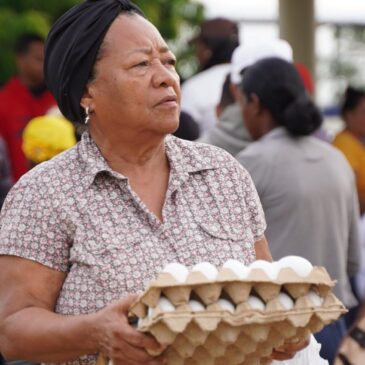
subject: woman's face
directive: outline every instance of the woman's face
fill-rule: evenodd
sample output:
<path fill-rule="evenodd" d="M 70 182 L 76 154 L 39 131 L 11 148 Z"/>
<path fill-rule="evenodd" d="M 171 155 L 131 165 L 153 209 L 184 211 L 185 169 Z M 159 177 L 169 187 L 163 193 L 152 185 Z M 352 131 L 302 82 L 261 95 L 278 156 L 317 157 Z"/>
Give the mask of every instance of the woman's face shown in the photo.
<path fill-rule="evenodd" d="M 348 126 L 349 129 L 357 135 L 362 138 L 365 137 L 365 97 L 363 97 L 360 101 L 355 108 L 347 112 L 346 118 L 346 122 Z"/>
<path fill-rule="evenodd" d="M 240 91 L 238 95 L 239 97 L 239 102 L 241 106 L 242 115 L 244 124 L 253 140 L 257 140 L 261 138 L 263 134 L 260 127 L 261 125 L 258 116 L 259 101 L 258 101 L 257 97 L 253 96 L 249 99 L 245 93 Z"/>
<path fill-rule="evenodd" d="M 82 105 L 87 104 L 92 112 L 91 125 L 95 122 L 97 128 L 102 128 L 103 133 L 116 133 L 121 132 L 126 136 L 131 135 L 135 136 L 141 133 L 159 134 L 163 135 L 174 132 L 178 127 L 180 108 L 180 94 L 179 77 L 175 69 L 176 60 L 157 30 L 152 24 L 140 16 L 136 15 L 122 15 L 115 20 L 110 27 L 105 37 L 101 52 L 100 59 L 95 65 L 94 78 L 89 84 L 82 100 Z"/>

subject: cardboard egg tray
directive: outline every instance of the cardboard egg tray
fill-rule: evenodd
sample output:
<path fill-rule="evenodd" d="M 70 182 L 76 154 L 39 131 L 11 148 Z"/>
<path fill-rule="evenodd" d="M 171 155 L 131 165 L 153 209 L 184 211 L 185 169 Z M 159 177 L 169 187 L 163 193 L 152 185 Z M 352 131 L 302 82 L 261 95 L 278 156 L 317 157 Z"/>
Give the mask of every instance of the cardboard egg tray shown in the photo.
<path fill-rule="evenodd" d="M 323 267 L 314 267 L 309 275 L 303 278 L 290 268 L 281 268 L 276 280 L 271 280 L 262 269 L 252 269 L 246 279 L 239 279 L 233 271 L 225 268 L 221 269 L 215 281 L 207 279 L 201 272 L 190 272 L 185 283 L 178 283 L 170 273 L 160 273 L 157 279 L 151 283 L 130 310 L 131 314 L 139 318 L 138 327 L 140 331 L 151 333 L 163 347 L 168 365 L 265 365 L 271 362 L 270 355 L 274 349 L 288 342 L 294 342 L 308 337 L 310 333 L 314 333 L 320 330 L 326 325 L 338 319 L 346 310 L 342 303 L 335 297 L 331 290 L 335 283 Z M 266 304 L 264 310 L 253 309 L 246 300 L 253 294 L 260 298 Z M 294 307 L 287 310 L 278 297 L 280 292 L 285 292 L 294 300 Z M 166 297 L 176 307 L 174 311 L 165 311 L 158 306 L 161 296 Z M 222 309 L 218 302 L 219 298 L 226 298 L 235 305 L 234 313 Z M 195 298 L 205 305 L 205 310 L 195 312 L 189 305 L 190 298 Z M 312 302 L 310 291 L 316 293 L 321 299 L 322 304 Z M 153 308 L 152 313 L 148 308 Z"/>

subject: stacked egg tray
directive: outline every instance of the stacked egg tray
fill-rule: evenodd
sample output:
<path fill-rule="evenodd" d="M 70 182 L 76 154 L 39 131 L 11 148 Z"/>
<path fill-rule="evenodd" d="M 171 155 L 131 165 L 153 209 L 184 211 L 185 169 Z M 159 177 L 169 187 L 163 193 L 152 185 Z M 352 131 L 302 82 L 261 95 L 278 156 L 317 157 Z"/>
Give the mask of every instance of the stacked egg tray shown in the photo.
<path fill-rule="evenodd" d="M 281 267 L 273 277 L 266 264 L 275 265 L 266 263 L 251 268 L 245 278 L 227 267 L 221 268 L 215 278 L 209 278 L 199 271 L 191 271 L 183 282 L 168 272 L 161 272 L 130 309 L 131 314 L 137 317 L 139 330 L 152 334 L 162 346 L 168 365 L 253 365 L 268 364 L 272 361 L 270 357 L 274 349 L 286 343 L 294 342 L 307 338 L 309 334 L 319 331 L 326 325 L 338 319 L 347 310 L 331 291 L 335 283 L 323 267 L 311 267 L 310 272 L 304 277 L 300 275 L 291 267 Z"/>

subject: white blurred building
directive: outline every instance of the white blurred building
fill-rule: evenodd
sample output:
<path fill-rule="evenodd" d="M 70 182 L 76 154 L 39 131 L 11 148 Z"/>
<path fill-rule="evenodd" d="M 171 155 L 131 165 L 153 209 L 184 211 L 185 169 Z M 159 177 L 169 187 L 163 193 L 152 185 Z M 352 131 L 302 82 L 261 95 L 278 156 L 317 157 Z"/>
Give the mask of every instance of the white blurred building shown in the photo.
<path fill-rule="evenodd" d="M 365 71 L 363 66 L 365 62 L 365 43 L 354 40 L 349 41 L 345 40 L 338 41 L 335 34 L 339 26 L 354 25 L 365 26 L 365 0 L 315 0 L 315 9 L 317 26 L 315 39 L 316 73 L 315 77 L 316 83 L 316 101 L 321 108 L 333 108 L 338 104 L 339 96 L 349 80 L 342 78 L 333 78 L 333 67 L 340 66 L 345 62 L 359 72 L 352 78 L 355 83 L 365 85 Z M 240 36 L 241 42 L 255 42 L 260 39 L 277 38 L 279 34 L 278 18 L 279 14 L 279 0 L 194 0 L 205 5 L 207 18 L 221 16 L 236 20 L 240 23 Z"/>

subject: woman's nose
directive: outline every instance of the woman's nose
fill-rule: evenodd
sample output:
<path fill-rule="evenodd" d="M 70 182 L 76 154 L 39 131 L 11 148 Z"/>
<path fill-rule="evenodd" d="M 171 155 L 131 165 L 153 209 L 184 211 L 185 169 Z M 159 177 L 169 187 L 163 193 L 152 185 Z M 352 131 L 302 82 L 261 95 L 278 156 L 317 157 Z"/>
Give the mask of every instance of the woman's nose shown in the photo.
<path fill-rule="evenodd" d="M 152 78 L 152 82 L 154 87 L 172 87 L 179 83 L 179 77 L 173 66 L 169 65 L 165 65 L 161 62 L 157 62 L 155 65 L 154 69 L 154 73 Z"/>

